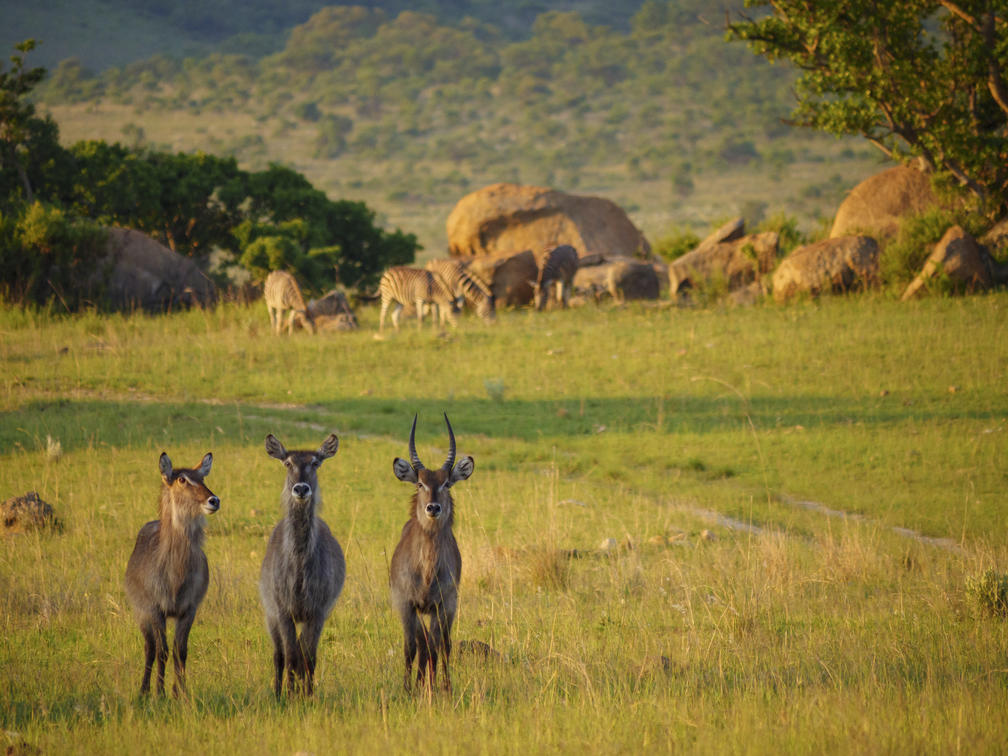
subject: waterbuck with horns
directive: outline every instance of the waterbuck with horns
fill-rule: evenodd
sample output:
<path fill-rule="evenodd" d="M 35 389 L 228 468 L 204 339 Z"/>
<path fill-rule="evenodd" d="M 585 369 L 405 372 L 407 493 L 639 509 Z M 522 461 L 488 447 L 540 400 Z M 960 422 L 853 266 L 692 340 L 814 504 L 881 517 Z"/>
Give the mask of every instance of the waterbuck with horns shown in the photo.
<path fill-rule="evenodd" d="M 287 472 L 281 499 L 286 514 L 271 533 L 261 571 L 259 589 L 268 630 L 274 645 L 274 693 L 279 698 L 282 693 L 285 668 L 288 691 L 312 695 L 318 643 L 326 620 L 343 588 L 345 576 L 345 561 L 343 551 L 326 524 L 315 513 L 321 502 L 317 472 L 323 461 L 335 455 L 338 448 L 338 438 L 331 433 L 316 451 L 289 451 L 270 433 L 266 438 L 266 452 L 283 463 Z M 302 626 L 299 638 L 296 631 L 298 623 Z"/>
<path fill-rule="evenodd" d="M 196 469 L 174 469 L 168 455 L 163 452 L 158 460 L 162 481 L 158 520 L 148 522 L 140 530 L 126 569 L 125 588 L 127 596 L 134 609 L 144 639 L 145 665 L 140 691 L 141 695 L 149 694 L 152 666 L 157 659 L 156 691 L 159 695 L 164 693 L 164 678 L 167 655 L 166 617 L 176 621 L 172 652 L 175 675 L 173 694 L 187 693 L 185 672 L 189 635 L 197 610 L 206 594 L 209 580 L 208 563 L 202 548 L 204 537 L 205 515 L 218 511 L 221 501 L 204 485 L 204 479 L 211 471 L 212 455 L 208 452 Z"/>
<path fill-rule="evenodd" d="M 457 588 L 461 573 L 461 557 L 452 529 L 454 509 L 450 489 L 455 483 L 469 478 L 474 470 L 473 457 L 465 456 L 455 465 L 456 445 L 452 428 L 445 413 L 449 442 L 448 460 L 437 470 L 428 470 L 418 457 L 415 444 L 416 415 L 413 420 L 409 441 L 410 462 L 395 457 L 393 464 L 394 474 L 399 480 L 413 484 L 417 487 L 410 504 L 409 515 L 390 563 L 390 582 L 392 602 L 401 619 L 404 634 L 405 688 L 410 691 L 413 660 L 419 651 L 417 677 L 418 686 L 426 683 L 428 691 L 434 688 L 439 653 L 442 663 L 444 687 L 450 691 L 449 659 L 451 650 L 450 634 L 457 608 Z M 430 616 L 429 629 L 422 620 L 421 613 Z"/>

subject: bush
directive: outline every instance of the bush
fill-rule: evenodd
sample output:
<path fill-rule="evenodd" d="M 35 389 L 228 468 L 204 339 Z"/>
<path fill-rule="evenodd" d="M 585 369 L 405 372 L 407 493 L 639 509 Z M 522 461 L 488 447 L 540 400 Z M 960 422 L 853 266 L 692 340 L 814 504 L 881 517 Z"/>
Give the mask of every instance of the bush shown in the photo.
<path fill-rule="evenodd" d="M 667 261 L 671 262 L 689 252 L 697 246 L 701 240 L 696 234 L 689 230 L 677 229 L 664 236 L 657 239 L 653 246 L 653 252 Z"/>
<path fill-rule="evenodd" d="M 805 236 L 798 229 L 798 220 L 793 216 L 789 216 L 783 213 L 778 213 L 762 221 L 756 228 L 757 232 L 773 231 L 779 235 L 778 252 L 778 257 L 784 257 L 797 247 L 807 243 Z"/>
<path fill-rule="evenodd" d="M 0 245 L 5 251 L 0 260 L 0 288 L 6 300 L 25 305 L 31 304 L 44 305 L 57 298 L 67 310 L 75 310 L 85 304 L 92 303 L 100 296 L 104 277 L 99 266 L 106 254 L 107 231 L 95 222 L 70 216 L 61 209 L 36 202 L 24 208 L 22 213 L 11 212 L 0 214 Z"/>
<path fill-rule="evenodd" d="M 979 613 L 1001 618 L 1008 617 L 1008 575 L 995 572 L 994 570 L 988 570 L 977 576 L 966 577 L 966 594 Z"/>
<path fill-rule="evenodd" d="M 933 209 L 920 214 L 903 218 L 896 237 L 884 246 L 880 259 L 880 267 L 883 284 L 897 287 L 905 287 L 921 270 L 934 246 L 951 226 L 959 225 L 972 234 L 979 235 L 983 228 L 983 218 L 965 211 L 953 211 Z"/>

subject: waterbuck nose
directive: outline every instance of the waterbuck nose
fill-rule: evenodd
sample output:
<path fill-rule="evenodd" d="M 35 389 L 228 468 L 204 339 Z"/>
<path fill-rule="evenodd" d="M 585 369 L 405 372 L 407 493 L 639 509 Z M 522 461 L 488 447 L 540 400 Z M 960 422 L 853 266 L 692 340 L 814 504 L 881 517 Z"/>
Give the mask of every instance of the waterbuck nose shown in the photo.
<path fill-rule="evenodd" d="M 433 502 L 426 505 L 426 512 L 428 516 L 432 517 L 436 517 L 440 514 L 441 508 L 440 504 Z"/>
<path fill-rule="evenodd" d="M 220 504 L 220 500 L 216 495 L 212 495 L 207 499 L 206 504 L 206 508 L 208 512 L 216 512 L 219 508 Z"/>
<path fill-rule="evenodd" d="M 311 487 L 306 483 L 300 482 L 302 483 L 297 483 L 293 486 L 292 491 L 295 497 L 302 499 L 308 498 L 311 493 Z"/>

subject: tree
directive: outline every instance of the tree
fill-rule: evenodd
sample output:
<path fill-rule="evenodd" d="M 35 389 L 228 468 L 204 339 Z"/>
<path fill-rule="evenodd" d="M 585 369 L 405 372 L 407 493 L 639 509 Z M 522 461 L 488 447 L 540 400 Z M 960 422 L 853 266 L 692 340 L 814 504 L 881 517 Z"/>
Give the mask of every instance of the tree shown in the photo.
<path fill-rule="evenodd" d="M 14 46 L 22 55 L 14 55 L 10 58 L 12 65 L 10 71 L 0 71 L 0 170 L 6 172 L 13 168 L 24 193 L 24 200 L 29 203 L 34 201 L 34 193 L 26 165 L 26 155 L 35 137 L 45 137 L 46 130 L 39 127 L 41 119 L 36 118 L 34 105 L 25 97 L 46 75 L 46 69 L 41 67 L 25 70 L 23 57 L 37 46 L 35 39 L 28 39 Z"/>
<path fill-rule="evenodd" d="M 949 176 L 976 199 L 980 209 L 993 216 L 1008 209 L 1008 90 L 1003 79 L 1008 62 L 1008 0 L 905 0 L 881 3 L 874 0 L 747 0 L 746 7 L 768 8 L 770 12 L 755 19 L 744 15 L 728 26 L 728 37 L 747 41 L 753 51 L 772 60 L 788 59 L 802 72 L 794 90 L 798 101 L 791 123 L 838 134 L 862 135 L 894 160 L 920 158 L 937 173 Z"/>

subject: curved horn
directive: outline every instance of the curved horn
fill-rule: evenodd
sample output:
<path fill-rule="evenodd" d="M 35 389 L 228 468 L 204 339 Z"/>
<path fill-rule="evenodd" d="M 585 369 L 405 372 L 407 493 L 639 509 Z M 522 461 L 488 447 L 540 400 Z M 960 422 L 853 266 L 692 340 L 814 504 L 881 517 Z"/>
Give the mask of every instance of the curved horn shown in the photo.
<path fill-rule="evenodd" d="M 416 452 L 415 439 L 415 429 L 417 421 L 417 415 L 415 414 L 410 434 L 409 443 L 410 461 L 412 466 L 415 471 L 425 469 Z"/>
<path fill-rule="evenodd" d="M 444 415 L 448 431 L 450 444 L 448 457 L 443 467 L 444 470 L 451 472 L 454 462 L 456 454 L 456 444 L 454 434 L 446 413 Z"/>

